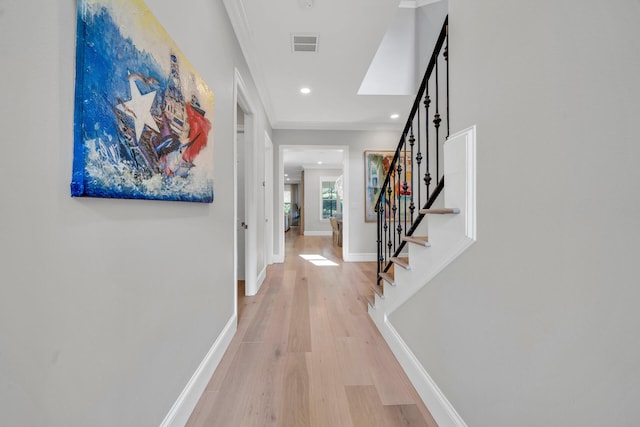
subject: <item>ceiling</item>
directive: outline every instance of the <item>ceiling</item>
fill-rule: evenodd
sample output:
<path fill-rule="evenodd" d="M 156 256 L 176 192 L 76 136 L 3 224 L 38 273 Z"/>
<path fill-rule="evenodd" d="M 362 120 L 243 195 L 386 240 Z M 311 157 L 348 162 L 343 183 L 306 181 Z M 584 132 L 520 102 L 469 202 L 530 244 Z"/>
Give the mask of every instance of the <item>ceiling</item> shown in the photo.
<path fill-rule="evenodd" d="M 414 19 L 407 15 L 407 11 L 438 0 L 312 0 L 223 0 L 269 120 L 273 129 L 312 129 L 357 130 L 401 129 L 411 107 L 415 91 L 415 45 L 411 43 L 415 37 Z M 320 153 L 307 150 L 308 158 L 297 152 L 286 157 L 285 166 L 290 170 L 315 163 L 320 155 L 334 156 L 325 163 L 341 165 L 336 159 L 337 153 Z M 317 52 L 294 52 L 292 41 L 294 34 L 318 36 Z M 312 91 L 305 95 L 300 92 L 301 87 L 307 87 Z M 398 120 L 389 117 L 395 113 L 399 115 Z"/>

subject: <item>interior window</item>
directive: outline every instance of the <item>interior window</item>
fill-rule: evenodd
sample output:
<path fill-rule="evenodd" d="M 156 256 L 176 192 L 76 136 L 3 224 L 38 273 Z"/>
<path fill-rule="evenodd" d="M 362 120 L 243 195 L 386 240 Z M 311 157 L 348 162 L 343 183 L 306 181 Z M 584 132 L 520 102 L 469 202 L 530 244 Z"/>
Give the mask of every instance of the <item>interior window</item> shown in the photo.
<path fill-rule="evenodd" d="M 328 219 L 332 217 L 336 216 L 337 208 L 337 198 L 336 185 L 335 181 L 321 180 L 321 212 L 322 210 L 321 217 L 323 219 Z"/>

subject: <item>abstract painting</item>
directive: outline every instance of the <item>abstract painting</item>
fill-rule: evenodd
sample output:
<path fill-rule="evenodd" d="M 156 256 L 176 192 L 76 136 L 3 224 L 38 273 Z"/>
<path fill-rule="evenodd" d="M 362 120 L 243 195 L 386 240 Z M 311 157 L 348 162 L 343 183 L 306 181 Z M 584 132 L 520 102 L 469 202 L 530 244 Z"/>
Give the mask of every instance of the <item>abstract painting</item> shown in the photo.
<path fill-rule="evenodd" d="M 147 7 L 141 0 L 78 0 L 77 24 L 73 175 L 71 185 L 71 196 L 213 202 L 213 144 L 211 138 L 214 95 Z"/>
<path fill-rule="evenodd" d="M 365 171 L 365 222 L 377 222 L 377 217 L 375 208 L 380 192 L 385 180 L 395 153 L 394 151 L 364 151 Z M 400 177 L 396 177 L 396 172 L 392 173 L 391 183 L 392 187 L 391 200 L 396 200 L 397 212 L 404 212 L 410 202 L 411 192 L 411 180 L 412 168 L 411 161 L 405 161 L 405 155 L 401 152 L 399 162 L 403 167 L 403 171 Z M 386 217 L 389 218 L 390 213 L 390 209 L 386 208 Z M 403 185 L 406 179 L 407 186 L 405 190 Z"/>

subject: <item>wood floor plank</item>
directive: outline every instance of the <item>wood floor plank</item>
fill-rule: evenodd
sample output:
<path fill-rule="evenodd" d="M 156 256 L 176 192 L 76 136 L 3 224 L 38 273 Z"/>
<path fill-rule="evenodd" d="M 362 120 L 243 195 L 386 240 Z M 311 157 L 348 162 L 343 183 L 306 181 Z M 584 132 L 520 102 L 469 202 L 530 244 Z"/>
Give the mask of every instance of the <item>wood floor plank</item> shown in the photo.
<path fill-rule="evenodd" d="M 339 363 L 340 363 L 342 381 L 344 385 L 373 385 L 372 373 L 369 365 L 365 362 L 368 357 L 367 353 L 370 349 L 368 343 L 357 337 L 338 337 L 335 339 L 337 351 L 340 355 Z"/>
<path fill-rule="evenodd" d="M 311 343 L 309 309 L 309 302 L 308 281 L 306 277 L 301 277 L 296 281 L 293 298 L 293 305 L 290 324 L 289 325 L 289 331 L 288 352 L 311 352 Z"/>
<path fill-rule="evenodd" d="M 313 352 L 307 353 L 307 359 L 310 371 L 310 391 L 311 399 L 310 414 L 312 427 L 352 427 L 351 419 L 346 394 L 341 379 L 336 375 L 327 374 L 341 371 L 334 338 L 331 329 L 326 327 L 329 322 L 326 307 L 326 299 L 323 286 L 311 286 L 309 290 L 310 296 L 310 312 L 312 343 Z"/>
<path fill-rule="evenodd" d="M 345 388 L 349 404 L 351 417 L 354 427 L 388 427 L 386 419 L 386 411 L 381 403 L 374 386 L 346 386 Z"/>
<path fill-rule="evenodd" d="M 366 354 L 368 360 L 367 365 L 371 367 L 373 381 L 379 393 L 382 403 L 386 405 L 411 404 L 416 401 L 417 394 L 410 383 L 396 358 L 386 344 L 382 337 L 371 344 L 369 350 Z"/>
<path fill-rule="evenodd" d="M 306 360 L 306 355 L 303 353 L 286 353 L 285 368 L 283 383 L 283 396 L 280 406 L 281 421 L 279 425 L 285 427 L 298 427 L 311 425 L 310 414 L 309 373 Z"/>
<path fill-rule="evenodd" d="M 434 420 L 431 417 L 427 420 L 422 414 L 417 405 L 413 404 L 409 405 L 393 405 L 384 407 L 386 424 L 389 426 L 400 427 L 404 426 L 409 427 L 438 427 Z"/>
<path fill-rule="evenodd" d="M 239 348 L 224 378 L 221 388 L 217 394 L 217 398 L 213 400 L 210 410 L 206 417 L 204 418 L 203 425 L 210 426 L 239 426 L 249 402 L 249 397 L 253 384 L 253 380 L 256 373 L 256 367 L 259 363 L 261 343 L 241 343 Z"/>
<path fill-rule="evenodd" d="M 239 348 L 243 341 L 243 337 L 246 330 L 258 309 L 260 300 L 255 297 L 243 297 L 239 304 L 245 305 L 242 319 L 239 319 L 236 333 L 218 366 L 208 383 L 205 389 L 207 391 L 218 391 L 222 386 L 224 380 L 235 360 Z"/>
<path fill-rule="evenodd" d="M 244 426 L 257 427 L 278 426 L 281 418 L 280 396 L 282 395 L 288 332 L 281 325 L 286 324 L 291 315 L 292 295 L 291 289 L 287 289 L 283 286 L 279 286 L 281 290 L 274 301 L 270 316 L 266 321 L 269 325 L 265 329 L 264 342 L 260 352 L 263 356 L 258 367 L 251 392 L 250 401 L 240 425 Z"/>
<path fill-rule="evenodd" d="M 243 342 L 260 342 L 264 341 L 264 336 L 269 325 L 274 305 L 279 296 L 279 287 L 275 286 L 270 286 L 265 289 L 262 298 L 262 300 L 250 324 L 247 329 L 243 338 Z"/>

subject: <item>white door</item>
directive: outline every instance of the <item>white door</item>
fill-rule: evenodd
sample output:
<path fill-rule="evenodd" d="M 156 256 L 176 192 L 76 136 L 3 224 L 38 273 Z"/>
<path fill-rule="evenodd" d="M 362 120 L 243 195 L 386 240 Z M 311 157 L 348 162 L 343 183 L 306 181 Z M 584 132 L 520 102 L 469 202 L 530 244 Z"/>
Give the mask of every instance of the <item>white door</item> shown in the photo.
<path fill-rule="evenodd" d="M 239 106 L 237 109 L 237 136 L 236 134 L 237 153 L 237 208 L 237 280 L 245 280 L 246 276 L 245 271 L 246 262 L 245 258 L 246 238 L 246 232 L 245 195 L 246 193 L 245 188 L 246 184 L 245 179 L 245 155 L 244 132 L 244 114 Z"/>

